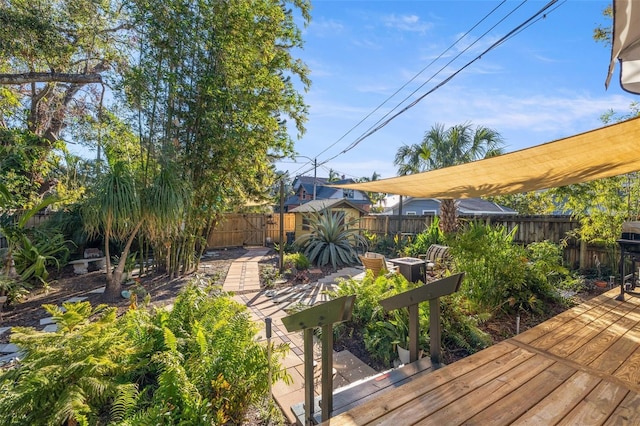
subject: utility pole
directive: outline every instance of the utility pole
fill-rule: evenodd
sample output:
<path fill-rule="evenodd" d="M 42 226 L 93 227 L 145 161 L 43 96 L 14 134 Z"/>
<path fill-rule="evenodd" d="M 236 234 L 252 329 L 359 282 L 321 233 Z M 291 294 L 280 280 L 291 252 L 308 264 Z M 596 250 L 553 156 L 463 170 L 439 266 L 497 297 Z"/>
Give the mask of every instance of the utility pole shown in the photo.
<path fill-rule="evenodd" d="M 317 172 L 317 158 L 314 158 L 314 173 L 313 192 L 313 200 L 316 200 L 316 196 L 317 178 L 316 174 Z"/>

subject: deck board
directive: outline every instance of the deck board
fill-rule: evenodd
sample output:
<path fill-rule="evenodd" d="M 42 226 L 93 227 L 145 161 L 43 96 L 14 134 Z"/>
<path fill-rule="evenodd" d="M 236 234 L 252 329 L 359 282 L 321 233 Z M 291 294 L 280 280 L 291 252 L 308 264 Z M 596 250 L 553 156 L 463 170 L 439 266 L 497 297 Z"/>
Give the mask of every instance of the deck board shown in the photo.
<path fill-rule="evenodd" d="M 640 298 L 628 294 L 624 302 L 615 300 L 620 291 L 613 289 L 516 336 L 443 368 L 428 373 L 331 419 L 323 424 L 330 425 L 355 425 L 402 424 L 529 425 L 554 424 L 571 425 L 640 424 L 640 346 Z"/>

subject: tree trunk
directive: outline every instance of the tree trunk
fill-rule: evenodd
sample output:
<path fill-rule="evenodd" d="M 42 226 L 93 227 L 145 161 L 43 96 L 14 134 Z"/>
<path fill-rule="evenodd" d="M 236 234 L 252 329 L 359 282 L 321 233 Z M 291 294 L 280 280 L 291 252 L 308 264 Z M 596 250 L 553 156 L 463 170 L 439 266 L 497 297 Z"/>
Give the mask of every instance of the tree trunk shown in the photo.
<path fill-rule="evenodd" d="M 455 201 L 452 199 L 442 199 L 440 207 L 440 223 L 439 221 L 440 228 L 443 233 L 448 234 L 455 232 L 457 229 L 457 211 Z"/>
<path fill-rule="evenodd" d="M 142 221 L 140 221 L 130 235 L 124 248 L 120 256 L 120 260 L 116 268 L 111 276 L 108 273 L 107 283 L 103 297 L 105 301 L 113 302 L 119 299 L 121 295 L 121 286 L 123 279 L 124 269 L 126 265 L 126 261 L 132 244 L 142 224 Z"/>

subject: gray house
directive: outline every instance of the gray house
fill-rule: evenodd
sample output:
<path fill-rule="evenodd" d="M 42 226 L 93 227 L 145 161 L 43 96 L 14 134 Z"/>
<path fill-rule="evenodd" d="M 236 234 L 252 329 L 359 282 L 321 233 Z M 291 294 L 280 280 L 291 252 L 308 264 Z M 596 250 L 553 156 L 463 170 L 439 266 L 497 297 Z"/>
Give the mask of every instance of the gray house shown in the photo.
<path fill-rule="evenodd" d="M 516 211 L 489 201 L 478 198 L 472 198 L 468 199 L 460 199 L 456 200 L 457 211 L 458 215 L 476 215 L 480 216 L 493 215 L 517 215 Z M 440 215 L 440 200 L 433 198 L 424 198 L 404 197 L 402 201 L 402 215 Z M 399 202 L 385 209 L 382 214 L 389 215 L 399 215 Z"/>
<path fill-rule="evenodd" d="M 297 176 L 293 183 L 294 195 L 289 196 L 284 203 L 285 212 L 290 212 L 294 209 L 307 203 L 314 200 L 315 193 L 315 200 L 346 200 L 366 212 L 370 211 L 371 201 L 365 192 L 359 190 L 335 188 L 328 185 L 335 184 L 354 183 L 354 179 L 344 179 L 330 183 L 327 178 L 317 178 L 305 176 Z"/>

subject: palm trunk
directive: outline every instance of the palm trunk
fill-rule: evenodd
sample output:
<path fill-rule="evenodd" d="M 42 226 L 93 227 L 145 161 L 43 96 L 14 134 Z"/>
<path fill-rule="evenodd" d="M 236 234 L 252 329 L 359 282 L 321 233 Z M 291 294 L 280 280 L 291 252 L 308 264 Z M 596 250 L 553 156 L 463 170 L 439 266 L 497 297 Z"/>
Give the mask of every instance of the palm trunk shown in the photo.
<path fill-rule="evenodd" d="M 440 228 L 444 234 L 449 234 L 455 232 L 457 229 L 457 211 L 454 199 L 442 199 L 440 207 Z"/>

